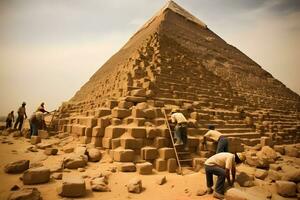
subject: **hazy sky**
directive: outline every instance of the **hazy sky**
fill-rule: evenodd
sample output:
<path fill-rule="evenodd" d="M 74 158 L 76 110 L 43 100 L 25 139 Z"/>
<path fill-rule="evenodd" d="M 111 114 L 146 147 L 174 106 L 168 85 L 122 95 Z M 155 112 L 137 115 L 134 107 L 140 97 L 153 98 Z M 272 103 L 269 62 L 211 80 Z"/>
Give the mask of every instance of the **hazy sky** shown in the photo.
<path fill-rule="evenodd" d="M 167 2 L 163 0 L 13 0 L 0 0 L 0 115 L 5 115 L 11 110 L 16 110 L 23 101 L 27 102 L 28 116 L 38 106 L 40 102 L 45 101 L 47 110 L 54 110 L 64 101 L 69 100 L 75 93 L 107 59 L 120 49 L 129 38 Z M 208 25 L 209 28 L 229 43 L 235 46 L 259 64 L 288 87 L 300 95 L 300 68 L 299 63 L 300 53 L 300 0 L 176 0 L 176 2 Z"/>

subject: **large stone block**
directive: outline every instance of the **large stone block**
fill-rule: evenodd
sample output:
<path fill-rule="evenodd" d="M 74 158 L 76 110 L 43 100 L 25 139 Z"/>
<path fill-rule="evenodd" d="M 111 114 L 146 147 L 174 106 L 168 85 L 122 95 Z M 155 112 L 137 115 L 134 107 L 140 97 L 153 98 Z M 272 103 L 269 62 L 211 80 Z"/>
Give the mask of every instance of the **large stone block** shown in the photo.
<path fill-rule="evenodd" d="M 153 108 L 149 108 L 144 110 L 144 114 L 145 118 L 149 119 L 153 119 L 156 117 L 155 110 Z"/>
<path fill-rule="evenodd" d="M 130 149 L 126 149 L 119 148 L 115 149 L 113 155 L 114 153 L 113 157 L 115 161 L 124 162 L 132 162 L 134 159 L 134 151 Z"/>
<path fill-rule="evenodd" d="M 120 139 L 121 148 L 122 147 L 125 149 L 138 149 L 142 148 L 143 144 L 143 139 L 138 139 L 130 137 L 123 137 L 121 138 Z"/>
<path fill-rule="evenodd" d="M 63 177 L 62 183 L 63 184 L 59 186 L 57 190 L 58 194 L 63 197 L 80 197 L 85 195 L 86 193 L 86 187 L 85 182 L 83 178 L 78 176 L 69 176 L 67 177 Z"/>
<path fill-rule="evenodd" d="M 132 127 L 128 128 L 128 131 L 131 136 L 135 138 L 146 138 L 146 128 L 144 127 Z"/>
<path fill-rule="evenodd" d="M 169 173 L 175 173 L 177 169 L 178 165 L 177 166 L 177 162 L 175 158 L 171 158 L 167 160 L 167 169 Z"/>
<path fill-rule="evenodd" d="M 107 108 L 112 109 L 118 106 L 118 101 L 114 100 L 109 100 L 107 101 L 106 102 L 106 107 L 109 107 Z"/>
<path fill-rule="evenodd" d="M 46 139 L 50 137 L 51 136 L 49 132 L 45 130 L 38 130 L 38 136 L 42 139 Z"/>
<path fill-rule="evenodd" d="M 292 197 L 296 196 L 297 185 L 293 182 L 285 181 L 276 181 L 276 189 L 278 194 L 285 197 Z"/>
<path fill-rule="evenodd" d="M 108 138 L 117 138 L 121 136 L 125 131 L 125 128 L 121 127 L 113 126 L 108 126 L 110 127 L 106 127 L 105 132 L 105 137 Z"/>
<path fill-rule="evenodd" d="M 112 139 L 107 137 L 104 137 L 102 140 L 102 146 L 107 149 L 111 149 L 112 147 Z"/>
<path fill-rule="evenodd" d="M 92 128 L 88 127 L 85 129 L 85 136 L 88 137 L 92 137 Z"/>
<path fill-rule="evenodd" d="M 29 169 L 24 172 L 22 180 L 23 180 L 23 184 L 26 185 L 39 184 L 49 182 L 50 178 L 50 169 L 43 167 L 39 167 L 37 168 L 33 168 Z"/>
<path fill-rule="evenodd" d="M 82 168 L 86 166 L 88 159 L 89 158 L 85 155 L 81 155 L 71 154 L 67 156 L 66 156 L 63 161 L 63 165 L 65 168 L 72 169 Z"/>
<path fill-rule="evenodd" d="M 195 137 L 188 137 L 188 146 L 191 147 L 197 147 L 198 146 L 200 142 L 199 138 Z"/>
<path fill-rule="evenodd" d="M 121 101 L 118 103 L 118 107 L 120 108 L 127 109 L 131 108 L 134 104 L 131 102 L 125 101 Z"/>
<path fill-rule="evenodd" d="M 160 158 L 158 159 L 156 159 L 155 162 L 154 166 L 155 166 L 156 171 L 160 172 L 161 171 L 166 171 L 167 169 L 167 161 Z"/>
<path fill-rule="evenodd" d="M 160 133 L 158 129 L 154 127 L 146 127 L 146 137 L 151 139 L 159 136 L 159 132 Z"/>
<path fill-rule="evenodd" d="M 167 138 L 161 137 L 156 137 L 154 140 L 154 145 L 157 149 L 165 147 L 169 147 L 171 143 L 171 140 Z"/>
<path fill-rule="evenodd" d="M 92 144 L 96 147 L 102 147 L 102 142 L 103 138 L 101 137 L 92 137 L 91 140 L 91 144 Z"/>
<path fill-rule="evenodd" d="M 146 160 L 153 160 L 157 158 L 158 156 L 158 150 L 156 148 L 152 147 L 143 147 L 141 150 L 141 159 Z"/>
<path fill-rule="evenodd" d="M 93 117 L 81 117 L 83 118 L 79 118 L 79 124 L 81 125 L 85 125 L 83 126 L 91 128 L 97 125 L 97 119 Z"/>
<path fill-rule="evenodd" d="M 159 132 L 161 137 L 171 138 L 170 137 L 170 133 L 168 128 L 164 126 L 160 126 L 162 127 L 157 127 L 157 128 Z"/>
<path fill-rule="evenodd" d="M 108 117 L 104 117 L 97 120 L 97 126 L 98 126 L 105 129 L 106 127 L 110 125 L 110 119 L 112 118 Z"/>
<path fill-rule="evenodd" d="M 170 158 L 175 158 L 175 153 L 173 148 L 169 148 L 165 147 L 164 148 L 160 148 L 159 151 L 159 157 L 165 160 L 169 159 Z"/>
<path fill-rule="evenodd" d="M 135 118 L 145 118 L 145 114 L 143 110 L 142 109 L 134 108 L 132 110 L 132 117 Z"/>
<path fill-rule="evenodd" d="M 101 159 L 102 155 L 100 151 L 101 150 L 99 150 L 95 148 L 92 148 L 87 150 L 88 156 L 88 160 L 92 162 L 97 162 Z"/>
<path fill-rule="evenodd" d="M 136 164 L 137 172 L 142 175 L 147 175 L 152 174 L 152 171 L 153 167 L 151 163 L 147 162 L 143 163 L 140 163 Z"/>
<path fill-rule="evenodd" d="M 95 117 L 97 118 L 107 116 L 111 114 L 111 109 L 109 108 L 99 108 L 101 109 L 97 109 L 95 112 Z"/>
<path fill-rule="evenodd" d="M 91 142 L 92 138 L 93 137 L 81 136 L 80 139 L 80 143 L 83 144 L 89 144 Z"/>
<path fill-rule="evenodd" d="M 136 126 L 141 127 L 139 126 L 144 126 L 145 124 L 145 120 L 146 122 L 145 118 L 133 118 L 133 122 L 132 123 Z"/>
<path fill-rule="evenodd" d="M 4 170 L 6 173 L 11 173 L 13 174 L 17 173 L 21 173 L 28 169 L 29 169 L 29 165 L 30 161 L 28 160 L 19 160 L 19 161 L 8 163 L 9 164 L 5 165 Z"/>
<path fill-rule="evenodd" d="M 141 193 L 143 189 L 142 187 L 142 183 L 141 179 L 137 178 L 132 178 L 134 179 L 131 179 L 127 185 L 128 192 L 135 193 Z"/>
<path fill-rule="evenodd" d="M 37 145 L 35 144 L 41 143 L 41 138 L 38 136 L 31 136 L 31 140 L 30 141 L 32 145 Z"/>
<path fill-rule="evenodd" d="M 110 148 L 115 149 L 121 146 L 120 138 L 114 138 L 116 139 L 112 139 L 111 142 L 112 147 Z"/>
<path fill-rule="evenodd" d="M 118 171 L 123 172 L 134 172 L 136 171 L 136 167 L 134 163 L 130 162 L 124 162 L 126 163 L 122 162 L 124 163 L 117 163 L 117 167 Z"/>
<path fill-rule="evenodd" d="M 92 136 L 95 137 L 103 137 L 104 136 L 105 128 L 99 127 L 101 126 L 97 126 L 93 128 L 92 131 Z"/>
<path fill-rule="evenodd" d="M 72 128 L 72 133 L 73 133 L 79 136 L 84 136 L 85 134 L 85 132 L 86 126 L 75 124 L 77 125 L 73 125 Z"/>
<path fill-rule="evenodd" d="M 122 119 L 127 117 L 131 115 L 131 111 L 127 109 L 115 108 L 112 110 L 112 117 Z"/>

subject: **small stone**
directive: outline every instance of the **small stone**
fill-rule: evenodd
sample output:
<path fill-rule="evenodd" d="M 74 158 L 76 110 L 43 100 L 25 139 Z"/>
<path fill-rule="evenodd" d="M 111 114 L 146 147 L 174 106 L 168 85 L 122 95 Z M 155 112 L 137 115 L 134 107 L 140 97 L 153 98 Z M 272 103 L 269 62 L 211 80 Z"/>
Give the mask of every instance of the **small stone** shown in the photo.
<path fill-rule="evenodd" d="M 137 178 L 134 178 L 130 180 L 127 186 L 128 192 L 133 193 L 141 193 L 142 191 L 142 183 L 141 179 Z"/>
<path fill-rule="evenodd" d="M 77 170 L 80 172 L 85 172 L 85 169 L 83 168 L 78 168 Z"/>
<path fill-rule="evenodd" d="M 86 193 L 86 187 L 84 179 L 81 177 L 74 176 L 70 177 L 64 177 L 62 183 L 62 185 L 57 188 L 57 191 L 60 196 L 65 197 L 80 197 L 85 195 Z"/>
<path fill-rule="evenodd" d="M 96 162 L 98 162 L 101 158 L 101 153 L 98 149 L 94 148 L 90 149 L 88 149 L 88 157 L 89 161 Z"/>
<path fill-rule="evenodd" d="M 23 184 L 26 185 L 37 184 L 49 182 L 50 178 L 50 169 L 43 167 L 38 167 L 40 168 L 36 168 L 28 169 L 28 170 L 24 172 L 23 177 Z"/>
<path fill-rule="evenodd" d="M 197 190 L 196 195 L 198 196 L 202 196 L 206 194 L 207 192 L 207 190 L 202 188 L 201 188 Z"/>
<path fill-rule="evenodd" d="M 37 145 L 35 144 L 41 143 L 41 138 L 38 136 L 31 136 L 31 138 L 30 143 L 33 145 Z"/>
<path fill-rule="evenodd" d="M 44 152 L 46 155 L 56 155 L 58 151 L 58 149 L 54 148 L 46 148 Z"/>
<path fill-rule="evenodd" d="M 162 185 L 166 183 L 167 182 L 166 177 L 167 176 L 163 176 L 158 178 L 157 178 L 156 182 L 158 185 Z"/>
<path fill-rule="evenodd" d="M 51 177 L 57 180 L 61 180 L 63 176 L 63 174 L 61 173 L 54 173 L 54 175 L 53 173 Z"/>
<path fill-rule="evenodd" d="M 18 160 L 20 161 L 12 162 L 6 165 L 4 169 L 6 173 L 10 173 L 14 174 L 17 173 L 21 173 L 28 169 L 29 169 L 29 165 L 30 161 L 28 160 Z"/>
<path fill-rule="evenodd" d="M 103 192 L 109 192 L 111 191 L 107 184 L 107 182 L 106 182 L 104 177 L 100 177 L 102 178 L 94 178 L 90 181 L 92 190 L 94 191 Z"/>
<path fill-rule="evenodd" d="M 37 188 L 22 188 L 24 189 L 14 192 L 13 192 L 9 195 L 8 200 L 40 200 L 42 199 L 41 194 L 38 190 Z"/>
<path fill-rule="evenodd" d="M 15 185 L 9 190 L 14 191 L 16 191 L 20 189 L 21 188 L 17 185 Z"/>

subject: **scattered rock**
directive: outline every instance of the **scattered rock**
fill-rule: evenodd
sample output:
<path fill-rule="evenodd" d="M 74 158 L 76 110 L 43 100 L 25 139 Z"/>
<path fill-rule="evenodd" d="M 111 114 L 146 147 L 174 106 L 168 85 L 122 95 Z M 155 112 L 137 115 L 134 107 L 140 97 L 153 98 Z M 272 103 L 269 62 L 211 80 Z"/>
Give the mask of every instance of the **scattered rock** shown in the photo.
<path fill-rule="evenodd" d="M 54 175 L 53 173 L 51 177 L 57 180 L 61 180 L 63 176 L 63 174 L 61 173 L 54 173 Z"/>
<path fill-rule="evenodd" d="M 28 160 L 18 160 L 20 161 L 13 162 L 6 165 L 4 170 L 5 170 L 6 173 L 13 173 L 11 174 L 17 173 L 21 173 L 28 169 L 29 169 L 29 165 L 30 161 Z"/>
<path fill-rule="evenodd" d="M 83 168 L 78 168 L 77 170 L 80 172 L 85 172 L 85 169 Z"/>
<path fill-rule="evenodd" d="M 137 178 L 134 178 L 130 180 L 127 186 L 128 192 L 135 193 L 141 193 L 142 191 L 142 183 L 141 179 Z"/>
<path fill-rule="evenodd" d="M 275 146 L 273 147 L 275 151 L 281 154 L 282 155 L 286 154 L 285 153 L 285 149 L 284 146 L 277 145 L 273 145 Z"/>
<path fill-rule="evenodd" d="M 12 191 L 16 191 L 20 189 L 21 188 L 17 185 L 14 185 L 13 188 L 12 186 L 10 190 Z"/>
<path fill-rule="evenodd" d="M 240 186 L 245 187 L 249 187 L 254 186 L 253 180 L 255 179 L 247 174 L 248 173 L 243 172 L 239 172 L 241 173 L 237 174 L 236 179 L 237 182 Z"/>
<path fill-rule="evenodd" d="M 152 174 L 152 171 L 153 167 L 151 163 L 147 162 L 143 163 L 140 163 L 136 164 L 136 167 L 139 174 L 146 175 Z"/>
<path fill-rule="evenodd" d="M 88 157 L 89 161 L 96 162 L 98 162 L 101 158 L 101 153 L 98 149 L 94 148 L 90 148 L 92 149 L 88 149 Z"/>
<path fill-rule="evenodd" d="M 35 144 L 41 143 L 41 138 L 38 136 L 31 136 L 31 138 L 30 143 L 33 145 L 37 145 Z"/>
<path fill-rule="evenodd" d="M 227 191 L 225 194 L 225 199 L 228 200 L 250 200 L 245 197 L 245 193 L 242 191 L 236 188 L 232 188 L 228 190 Z"/>
<path fill-rule="evenodd" d="M 87 156 L 85 155 L 77 155 L 71 154 L 64 158 L 63 163 L 64 167 L 69 169 L 73 169 L 82 168 L 86 166 L 87 162 Z"/>
<path fill-rule="evenodd" d="M 207 192 L 207 190 L 202 188 L 201 188 L 197 190 L 196 195 L 197 196 L 202 196 L 206 194 Z"/>
<path fill-rule="evenodd" d="M 23 188 L 23 189 L 19 191 L 13 192 L 9 195 L 8 200 L 42 200 L 41 193 L 39 192 L 37 188 Z"/>
<path fill-rule="evenodd" d="M 161 176 L 163 177 L 158 177 L 156 181 L 156 182 L 158 185 L 162 185 L 166 183 L 167 182 L 166 177 L 167 176 Z"/>
<path fill-rule="evenodd" d="M 284 197 L 292 197 L 296 196 L 296 191 L 297 187 L 295 183 L 294 182 L 284 181 L 276 181 L 276 189 L 278 194 Z"/>
<path fill-rule="evenodd" d="M 131 162 L 128 162 L 122 163 L 121 162 L 117 164 L 117 167 L 118 171 L 123 172 L 135 172 L 136 170 L 135 164 Z"/>
<path fill-rule="evenodd" d="M 52 144 L 50 143 L 42 142 L 37 144 L 36 143 L 36 147 L 39 149 L 43 149 L 50 148 L 52 147 Z"/>
<path fill-rule="evenodd" d="M 87 151 L 87 148 L 82 146 L 78 146 L 80 147 L 76 147 L 74 151 L 75 154 L 80 155 L 86 155 Z"/>
<path fill-rule="evenodd" d="M 54 148 L 46 148 L 44 152 L 46 155 L 56 155 L 58 153 L 58 149 Z"/>
<path fill-rule="evenodd" d="M 109 192 L 111 191 L 107 184 L 107 181 L 105 181 L 105 177 L 96 177 L 98 178 L 94 178 L 90 181 L 91 187 L 93 191 L 104 192 Z"/>
<path fill-rule="evenodd" d="M 299 169 L 293 168 L 295 169 L 290 170 L 287 172 L 283 173 L 282 178 L 282 180 L 288 181 L 292 181 L 297 183 L 300 182 L 300 169 Z"/>
<path fill-rule="evenodd" d="M 268 175 L 268 171 L 261 169 L 256 169 L 255 174 L 254 176 L 259 179 L 264 180 Z"/>
<path fill-rule="evenodd" d="M 26 149 L 29 151 L 34 152 L 38 152 L 38 150 L 36 146 L 31 146 Z"/>
<path fill-rule="evenodd" d="M 269 170 L 268 173 L 268 178 L 273 181 L 276 181 L 281 180 L 282 174 L 278 172 L 273 170 Z"/>
<path fill-rule="evenodd" d="M 28 169 L 28 170 L 24 172 L 23 177 L 23 184 L 26 185 L 37 184 L 49 182 L 50 178 L 50 169 L 43 167 L 38 167 L 40 168 L 36 168 Z"/>
<path fill-rule="evenodd" d="M 299 152 L 297 148 L 293 146 L 285 146 L 284 148 L 286 157 L 287 156 L 294 157 L 298 157 L 299 156 Z"/>
<path fill-rule="evenodd" d="M 86 193 L 86 187 L 84 179 L 81 177 L 75 176 L 71 176 L 73 177 L 64 177 L 62 183 L 57 189 L 58 194 L 63 197 L 80 197 L 85 195 Z"/>
<path fill-rule="evenodd" d="M 64 150 L 62 151 L 66 153 L 70 153 L 74 152 L 74 146 L 69 145 L 65 145 L 67 146 L 64 146 L 62 150 Z"/>

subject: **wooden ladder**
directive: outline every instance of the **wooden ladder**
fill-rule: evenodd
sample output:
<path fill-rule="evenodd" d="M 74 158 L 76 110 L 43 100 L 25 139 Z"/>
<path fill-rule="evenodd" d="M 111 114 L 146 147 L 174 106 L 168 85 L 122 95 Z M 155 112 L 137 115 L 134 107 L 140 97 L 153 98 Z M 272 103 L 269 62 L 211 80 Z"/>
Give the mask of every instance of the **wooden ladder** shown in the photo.
<path fill-rule="evenodd" d="M 164 114 L 165 120 L 167 127 L 168 128 L 172 143 L 175 154 L 176 159 L 178 166 L 178 174 L 183 175 L 182 167 L 181 163 L 192 162 L 192 159 L 191 158 L 185 159 L 181 159 L 179 158 L 183 156 L 187 157 L 185 156 L 190 156 L 190 152 L 184 151 L 178 152 L 178 150 L 175 145 L 173 136 L 168 120 L 165 110 L 163 108 L 163 112 Z M 179 147 L 178 145 L 177 147 Z"/>

